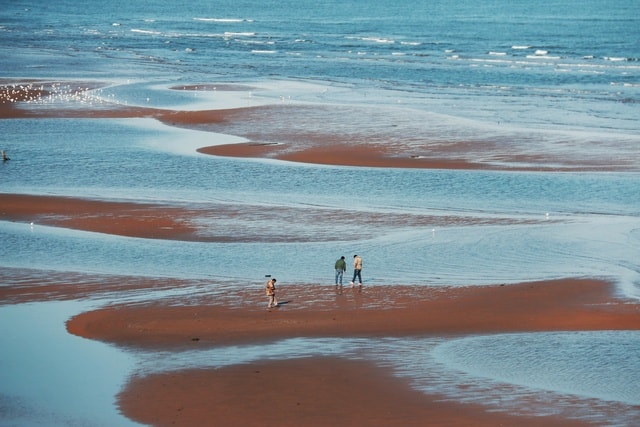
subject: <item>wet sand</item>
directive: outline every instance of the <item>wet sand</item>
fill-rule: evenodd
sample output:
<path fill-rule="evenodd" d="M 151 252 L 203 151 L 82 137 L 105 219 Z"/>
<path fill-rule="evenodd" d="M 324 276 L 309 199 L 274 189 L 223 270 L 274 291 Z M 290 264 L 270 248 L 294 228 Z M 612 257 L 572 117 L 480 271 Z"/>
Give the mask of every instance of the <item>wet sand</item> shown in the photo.
<path fill-rule="evenodd" d="M 335 229 L 344 240 L 375 236 L 382 227 L 393 229 L 402 228 L 409 222 L 413 227 L 532 224 L 532 220 L 496 217 L 489 219 L 478 216 L 442 216 L 401 213 L 367 213 L 337 209 L 296 208 L 271 206 L 266 211 L 262 205 L 219 203 L 181 205 L 177 204 L 156 204 L 125 201 L 93 200 L 69 197 L 0 193 L 0 219 L 37 227 L 42 225 L 139 238 L 210 242 L 294 242 L 335 240 Z M 266 233 L 244 226 L 258 220 L 273 223 L 273 231 Z M 361 226 L 356 234 L 351 226 L 357 220 Z M 290 218 L 296 218 L 297 226 L 290 223 Z"/>
<path fill-rule="evenodd" d="M 371 362 L 353 361 L 336 358 L 307 358 L 282 361 L 260 362 L 215 370 L 197 370 L 157 375 L 135 379 L 119 397 L 120 406 L 123 412 L 135 420 L 153 426 L 198 426 L 202 425 L 221 426 L 381 426 L 519 426 L 523 427 L 546 426 L 586 426 L 586 423 L 554 417 L 525 417 L 508 414 L 490 413 L 478 405 L 443 401 L 437 396 L 429 396 L 413 391 L 406 380 L 397 379 Z"/>
<path fill-rule="evenodd" d="M 0 194 L 0 220 L 30 223 L 53 226 L 118 235 L 143 238 L 194 240 L 196 228 L 188 222 L 197 215 L 196 211 L 172 206 L 135 203 L 113 202 L 63 197 L 11 194 Z"/>
<path fill-rule="evenodd" d="M 276 309 L 266 310 L 260 289 L 243 291 L 220 300 L 213 299 L 186 306 L 176 299 L 145 304 L 114 306 L 80 314 L 69 320 L 67 327 L 70 333 L 134 349 L 161 350 L 199 348 L 234 344 L 265 343 L 291 337 L 384 337 L 455 336 L 512 332 L 613 330 L 640 330 L 640 310 L 635 302 L 614 298 L 612 294 L 613 286 L 596 280 L 569 279 L 505 286 L 432 288 L 391 285 L 352 290 L 348 288 L 338 295 L 334 287 L 285 285 L 280 288 L 280 300 L 288 303 Z M 205 425 L 215 419 L 215 425 L 298 425 L 322 426 L 334 424 L 396 426 L 415 425 L 462 426 L 517 425 L 521 426 L 590 425 L 585 422 L 554 417 L 536 417 L 492 412 L 477 405 L 442 401 L 442 396 L 426 395 L 411 389 L 409 383 L 376 365 L 376 361 L 357 362 L 339 358 L 314 357 L 302 359 L 266 361 L 217 369 L 194 369 L 133 378 L 117 399 L 122 411 L 134 420 L 155 425 Z"/>
<path fill-rule="evenodd" d="M 393 144 L 371 143 L 371 136 L 366 133 L 347 139 L 328 127 L 321 133 L 312 137 L 303 130 L 291 130 L 283 132 L 280 128 L 302 117 L 296 117 L 293 112 L 303 110 L 305 120 L 322 122 L 324 115 L 315 116 L 314 109 L 319 111 L 322 107 L 292 108 L 288 105 L 276 105 L 231 109 L 184 111 L 124 105 L 93 98 L 90 91 L 101 86 L 98 82 L 15 81 L 0 79 L 0 118 L 153 118 L 170 126 L 213 131 L 248 138 L 248 143 L 202 147 L 199 152 L 217 156 L 269 158 L 305 163 L 350 166 L 439 169 L 469 169 L 539 171 L 637 171 L 634 160 L 600 155 L 595 157 L 572 152 L 570 157 L 547 152 L 521 152 L 513 145 L 506 147 L 485 141 L 451 141 L 446 143 L 425 140 L 410 144 L 397 141 Z M 172 87 L 173 90 L 247 92 L 257 88 L 241 85 L 205 83 Z M 274 130 L 255 132 L 266 123 L 278 123 Z"/>
<path fill-rule="evenodd" d="M 179 350 L 237 344 L 265 343 L 292 337 L 440 337 L 513 332 L 614 330 L 640 330 L 640 311 L 637 302 L 616 298 L 613 285 L 593 279 L 567 279 L 555 281 L 479 287 L 427 287 L 395 285 L 336 290 L 333 286 L 281 284 L 278 299 L 288 303 L 268 312 L 261 286 L 238 289 L 221 295 L 201 295 L 194 299 L 171 298 L 127 305 L 115 305 L 80 314 L 69 321 L 67 327 L 70 333 L 132 349 L 159 350 Z M 475 405 L 442 401 L 442 396 L 431 396 L 412 390 L 408 383 L 376 365 L 374 360 L 357 363 L 346 359 L 319 357 L 299 360 L 265 361 L 219 369 L 179 371 L 133 378 L 117 399 L 123 413 L 135 420 L 153 425 L 205 425 L 214 417 L 222 425 L 333 425 L 343 419 L 350 425 L 424 425 L 424 419 L 432 420 L 430 425 L 520 425 L 524 426 L 587 425 L 573 420 L 494 413 Z M 48 274 L 31 279 L 28 272 L 8 272 L 15 285 L 0 288 L 0 299 L 6 303 L 90 298 L 94 295 L 140 289 L 168 289 L 190 285 L 173 280 L 116 278 L 87 280 L 62 273 L 56 278 Z M 74 218 L 78 212 L 109 209 L 117 217 L 131 209 L 130 204 L 108 203 L 28 196 L 8 195 L 15 216 L 53 211 Z M 142 234 L 152 235 L 153 221 L 136 223 Z M 254 402 L 275 399 L 267 410 Z M 111 231 L 118 233 L 123 223 L 114 222 Z"/>
<path fill-rule="evenodd" d="M 341 145 L 330 144 L 308 147 L 292 151 L 290 146 L 285 145 L 250 143 L 212 146 L 202 148 L 197 151 L 207 154 L 232 157 L 243 157 L 252 158 L 269 157 L 293 162 L 345 166 L 396 168 L 456 169 L 490 169 L 489 165 L 483 165 L 462 159 L 457 160 L 444 159 L 445 153 L 441 153 L 442 158 L 430 158 L 412 155 L 402 152 L 388 150 L 381 146 L 367 146 L 363 144 Z"/>
<path fill-rule="evenodd" d="M 133 305 L 110 306 L 76 316 L 67 323 L 69 333 L 130 348 L 167 350 L 219 345 L 268 342 L 289 337 L 374 337 L 457 336 L 474 333 L 553 331 L 640 330 L 640 311 L 636 302 L 615 298 L 613 285 L 592 279 L 570 279 L 505 286 L 429 288 L 394 285 L 365 288 L 360 294 L 347 289 L 339 296 L 333 287 L 282 285 L 279 298 L 289 303 L 269 312 L 260 288 L 195 301 L 165 300 Z M 118 397 L 118 405 L 127 417 L 152 425 L 296 425 L 318 426 L 331 425 L 546 426 L 589 425 L 557 417 L 533 417 L 492 412 L 487 408 L 460 402 L 442 402 L 442 398 L 413 391 L 408 382 L 377 366 L 375 360 L 359 362 L 338 358 L 313 358 L 259 362 L 214 370 L 191 370 L 134 377 Z M 135 237 L 195 240 L 202 239 L 192 221 L 201 213 L 194 208 L 5 194 L 0 195 L 0 220 L 33 222 Z M 257 140 L 247 144 L 204 148 L 200 151 L 214 155 L 271 157 L 300 162 L 383 167 L 497 168 L 493 165 L 476 163 L 457 153 L 445 152 L 428 157 L 418 156 L 399 147 L 388 149 L 361 144 L 340 145 L 324 144 L 296 147 Z M 154 117 L 169 125 L 193 127 L 243 118 L 242 112 L 216 111 L 182 112 L 116 105 L 76 108 L 42 108 L 0 101 L 0 118 L 45 117 Z M 79 292 L 75 285 L 60 289 L 27 281 L 3 289 L 2 300 L 21 301 L 86 297 L 101 290 L 86 286 Z M 570 159 L 565 162 L 570 170 L 622 170 L 626 168 L 595 165 Z M 142 282 L 123 284 L 111 283 L 108 289 L 141 289 L 155 284 Z M 51 90 L 34 88 L 26 93 L 42 97 Z M 520 158 L 518 153 L 504 154 L 516 163 Z M 21 93 L 20 100 L 26 103 L 28 96 Z"/>
<path fill-rule="evenodd" d="M 366 287 L 360 292 L 347 288 L 338 296 L 333 286 L 281 285 L 278 290 L 280 301 L 290 301 L 278 309 L 266 310 L 266 299 L 256 299 L 263 295 L 261 288 L 229 294 L 217 301 L 213 298 L 205 304 L 182 305 L 179 300 L 161 301 L 144 305 L 110 307 L 81 314 L 70 320 L 67 326 L 71 333 L 93 339 L 141 348 L 181 348 L 193 345 L 194 340 L 200 345 L 229 345 L 296 337 L 370 337 L 430 335 L 460 335 L 464 334 L 545 331 L 619 330 L 640 329 L 640 311 L 635 303 L 610 298 L 611 286 L 595 280 L 581 279 L 568 279 L 559 281 L 528 283 L 517 285 L 448 288 L 394 285 Z"/>

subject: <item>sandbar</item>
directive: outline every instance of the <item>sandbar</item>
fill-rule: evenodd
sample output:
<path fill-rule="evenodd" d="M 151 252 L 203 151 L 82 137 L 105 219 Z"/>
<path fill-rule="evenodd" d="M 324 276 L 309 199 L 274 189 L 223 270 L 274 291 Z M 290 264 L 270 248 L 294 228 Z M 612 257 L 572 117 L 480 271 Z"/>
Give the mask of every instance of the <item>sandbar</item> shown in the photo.
<path fill-rule="evenodd" d="M 449 226 L 534 224 L 543 220 L 474 216 L 452 215 L 433 215 L 404 212 L 366 213 L 335 208 L 325 208 L 270 206 L 267 210 L 261 204 L 207 203 L 192 204 L 164 203 L 143 203 L 132 201 L 90 199 L 74 197 L 0 193 L 0 220 L 27 224 L 42 225 L 139 238 L 210 242 L 289 242 L 334 240 L 337 233 L 343 241 L 377 235 L 383 227 L 391 230 L 406 227 L 407 223 L 414 227 L 442 227 Z M 258 219 L 271 225 L 268 233 L 251 226 Z M 360 226 L 357 230 L 351 225 L 357 220 Z M 296 217 L 295 225 L 289 220 Z M 547 223 L 555 221 L 544 219 Z"/>
<path fill-rule="evenodd" d="M 402 141 L 370 143 L 374 136 L 370 130 L 347 137 L 328 126 L 321 132 L 310 135 L 303 129 L 288 128 L 286 135 L 282 130 L 288 123 L 307 120 L 315 127 L 322 125 L 332 107 L 322 106 L 269 105 L 258 107 L 188 111 L 129 105 L 92 97 L 90 91 L 105 85 L 97 82 L 16 81 L 0 79 L 0 119 L 35 118 L 153 118 L 167 125 L 233 135 L 246 138 L 248 143 L 203 147 L 197 151 L 216 156 L 268 158 L 305 163 L 348 166 L 394 168 L 542 171 L 554 172 L 567 171 L 637 171 L 637 159 L 619 156 L 592 155 L 586 150 L 569 156 L 545 151 L 531 152 L 521 151 L 515 144 L 505 147 L 490 141 L 436 141 L 426 138 L 408 144 Z M 245 85 L 203 83 L 172 87 L 180 91 L 215 90 L 234 92 L 256 89 Z M 395 139 L 392 133 L 382 139 Z"/>
<path fill-rule="evenodd" d="M 431 396 L 413 391 L 408 381 L 396 378 L 370 361 L 354 361 L 338 358 L 315 357 L 280 361 L 266 361 L 214 370 L 194 370 L 136 378 L 118 397 L 120 407 L 124 414 L 142 423 L 157 426 L 194 426 L 198 425 L 232 426 L 360 426 L 417 426 L 519 426 L 523 427 L 588 426 L 585 422 L 554 416 L 519 416 L 515 414 L 490 412 L 477 404 L 463 404 L 444 400 L 438 396 Z"/>
<path fill-rule="evenodd" d="M 639 303 L 616 296 L 614 284 L 595 278 L 568 278 L 551 281 L 477 287 L 464 286 L 430 287 L 395 285 L 366 287 L 361 291 L 321 285 L 281 285 L 278 291 L 282 306 L 268 311 L 262 289 L 240 288 L 227 294 L 186 300 L 171 298 L 133 304 L 116 304 L 76 315 L 66 323 L 69 333 L 133 350 L 166 351 L 240 344 L 261 344 L 294 337 L 444 337 L 513 332 L 627 330 L 640 330 Z M 346 425 L 363 426 L 486 426 L 505 425 L 530 426 L 580 426 L 589 422 L 554 416 L 535 417 L 497 412 L 471 403 L 443 401 L 443 396 L 427 395 L 412 389 L 409 382 L 378 366 L 375 360 L 356 361 L 335 357 L 309 358 L 260 362 L 217 369 L 194 369 L 134 376 L 116 400 L 123 414 L 142 423 L 159 426 L 183 425 L 306 426 Z M 247 131 L 269 122 L 286 122 L 285 109 L 266 107 L 231 110 L 179 111 L 104 103 L 86 105 L 81 102 L 42 104 L 37 102 L 60 89 L 59 82 L 4 81 L 0 89 L 0 119 L 45 118 L 154 118 L 168 125 L 247 136 L 249 143 L 201 148 L 201 152 L 217 156 L 270 158 L 298 162 L 351 166 L 461 169 L 560 170 L 634 170 L 633 162 L 602 160 L 549 158 L 543 152 L 537 157 L 516 152 L 500 153 L 500 163 L 478 161 L 483 155 L 467 156 L 468 145 L 458 144 L 454 150 L 429 146 L 428 140 L 419 151 L 400 145 L 369 144 L 366 137 L 342 144 L 340 134 L 329 132 L 310 139 L 294 135 L 281 142 L 274 133 L 265 136 Z M 202 234 L 198 219 L 212 214 L 197 207 L 10 194 L 0 194 L 0 220 L 29 222 L 141 238 L 217 241 L 236 241 L 237 237 Z M 84 279 L 59 277 L 58 282 L 70 279 L 66 287 L 34 277 L 2 287 L 2 303 L 90 297 L 94 294 L 179 285 L 179 280 L 163 284 L 150 279 L 124 283 L 79 283 Z M 66 93 L 81 100 L 84 93 L 100 84 L 66 83 Z M 214 83 L 184 86 L 180 90 L 213 89 Z M 219 85 L 218 90 L 243 90 L 240 86 Z M 222 214 L 231 217 L 236 213 L 227 207 Z M 239 127 L 247 133 L 231 132 Z"/>
<path fill-rule="evenodd" d="M 132 350 L 177 350 L 248 343 L 267 343 L 291 337 L 409 337 L 432 336 L 444 337 L 513 332 L 607 330 L 640 330 L 640 311 L 636 302 L 615 297 L 614 285 L 600 280 L 575 278 L 563 280 L 477 287 L 430 287 L 393 285 L 337 290 L 332 286 L 283 285 L 279 290 L 280 300 L 287 303 L 269 311 L 260 289 L 247 290 L 186 305 L 172 299 L 144 304 L 110 306 L 77 315 L 67 322 L 69 333 L 126 347 Z M 405 426 L 432 425 L 442 426 L 491 425 L 545 426 L 590 425 L 582 420 L 495 412 L 474 404 L 444 401 L 442 396 L 427 395 L 412 389 L 409 383 L 376 365 L 376 360 L 354 361 L 337 357 L 313 357 L 301 359 L 265 361 L 216 369 L 192 369 L 133 377 L 117 399 L 123 413 L 135 420 L 157 426 L 174 425 L 299 425 L 319 426 L 336 424 Z"/>

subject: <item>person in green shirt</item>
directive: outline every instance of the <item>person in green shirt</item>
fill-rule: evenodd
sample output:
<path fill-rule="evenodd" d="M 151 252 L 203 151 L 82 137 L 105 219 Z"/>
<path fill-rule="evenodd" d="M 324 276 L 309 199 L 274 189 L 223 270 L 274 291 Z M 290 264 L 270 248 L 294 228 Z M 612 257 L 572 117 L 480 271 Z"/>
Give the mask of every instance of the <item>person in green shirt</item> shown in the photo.
<path fill-rule="evenodd" d="M 343 256 L 335 262 L 335 286 L 338 287 L 338 286 L 342 287 L 343 283 L 343 277 L 344 273 L 346 270 L 346 264 L 345 257 Z"/>

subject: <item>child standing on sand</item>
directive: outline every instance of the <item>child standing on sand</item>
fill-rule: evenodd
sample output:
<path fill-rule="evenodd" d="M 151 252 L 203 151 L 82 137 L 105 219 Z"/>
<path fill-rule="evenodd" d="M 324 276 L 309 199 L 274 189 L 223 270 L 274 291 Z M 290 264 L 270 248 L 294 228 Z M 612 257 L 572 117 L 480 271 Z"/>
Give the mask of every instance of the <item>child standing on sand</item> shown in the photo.
<path fill-rule="evenodd" d="M 267 282 L 265 290 L 266 294 L 268 298 L 268 309 L 273 308 L 278 306 L 278 304 L 275 293 L 276 289 L 275 284 L 277 280 L 274 277 Z"/>

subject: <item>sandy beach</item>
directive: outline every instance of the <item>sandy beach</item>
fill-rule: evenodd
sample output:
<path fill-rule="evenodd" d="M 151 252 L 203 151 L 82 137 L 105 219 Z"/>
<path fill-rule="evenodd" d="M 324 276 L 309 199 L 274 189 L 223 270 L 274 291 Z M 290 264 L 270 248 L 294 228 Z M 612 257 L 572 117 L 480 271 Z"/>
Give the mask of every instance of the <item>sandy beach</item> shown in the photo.
<path fill-rule="evenodd" d="M 166 350 L 248 343 L 265 343 L 290 337 L 339 337 L 458 336 L 477 333 L 610 330 L 640 330 L 640 312 L 636 303 L 612 297 L 610 284 L 592 280 L 568 280 L 487 287 L 434 288 L 396 286 L 343 290 L 345 298 L 336 297 L 336 290 L 331 286 L 311 291 L 307 287 L 287 285 L 282 288 L 280 300 L 288 302 L 277 309 L 264 310 L 260 295 L 242 293 L 226 296 L 238 305 L 231 308 L 216 299 L 185 307 L 175 300 L 132 306 L 112 306 L 78 315 L 67 323 L 69 333 L 132 348 Z M 586 422 L 546 416 L 536 417 L 491 412 L 477 405 L 442 401 L 442 397 L 426 395 L 411 389 L 408 382 L 377 366 L 375 360 L 360 362 L 337 358 L 314 357 L 293 360 L 267 361 L 212 370 L 198 369 L 135 377 L 118 397 L 118 403 L 125 414 L 135 420 L 152 425 L 201 425 L 216 420 L 216 425 L 329 425 L 337 422 L 352 425 L 436 425 L 440 426 L 495 425 L 547 426 L 554 425 L 593 425 Z"/>
<path fill-rule="evenodd" d="M 548 416 L 536 418 L 487 413 L 483 407 L 441 401 L 438 396 L 428 396 L 412 391 L 406 381 L 400 380 L 379 369 L 374 363 L 327 358 L 312 358 L 284 361 L 257 363 L 210 371 L 191 371 L 135 379 L 119 397 L 120 406 L 124 413 L 138 421 L 158 426 L 227 425 L 266 426 L 297 426 L 302 424 L 312 426 L 346 425 L 357 426 L 511 426 L 580 426 L 589 424 Z"/>
<path fill-rule="evenodd" d="M 72 334 L 133 349 L 162 350 L 268 342 L 291 337 L 352 337 L 455 336 L 512 332 L 615 330 L 640 330 L 640 311 L 636 302 L 616 298 L 611 284 L 595 279 L 569 279 L 552 282 L 523 283 L 519 285 L 476 287 L 424 287 L 393 285 L 350 289 L 346 286 L 340 294 L 333 286 L 307 286 L 284 284 L 280 289 L 280 300 L 288 302 L 277 309 L 265 310 L 262 292 L 253 289 L 208 299 L 202 297 L 186 305 L 178 298 L 131 305 L 110 306 L 81 314 L 68 321 L 67 328 Z M 317 357 L 300 359 L 262 362 L 211 370 L 198 369 L 132 378 L 118 398 L 118 404 L 126 416 L 143 423 L 158 426 L 181 425 L 206 425 L 214 417 L 217 425 L 307 425 L 320 426 L 338 423 L 353 425 L 520 425 L 525 426 L 590 425 L 586 422 L 555 417 L 536 417 L 490 412 L 478 405 L 449 402 L 411 389 L 409 383 L 378 367 L 375 360 L 356 362 L 346 359 Z M 51 225 L 142 237 L 155 236 L 161 229 L 165 239 L 198 237 L 189 227 L 180 224 L 180 218 L 190 217 L 188 210 L 160 206 L 114 203 L 41 196 L 2 195 L 3 219 L 27 222 L 34 219 L 57 218 Z M 144 281 L 133 283 L 103 283 L 100 287 L 49 286 L 41 281 L 0 288 L 2 301 L 25 302 L 54 299 L 85 298 L 93 293 L 158 287 L 159 283 Z M 177 283 L 163 283 L 168 287 L 181 285 Z"/>
<path fill-rule="evenodd" d="M 173 350 L 253 343 L 267 343 L 291 337 L 443 337 L 514 332 L 640 330 L 640 308 L 636 302 L 617 297 L 614 284 L 597 279 L 580 277 L 514 285 L 425 287 L 396 284 L 341 290 L 320 283 L 312 287 L 285 283 L 278 289 L 283 306 L 267 311 L 263 293 L 254 289 L 238 291 L 217 299 L 202 297 L 185 304 L 178 297 L 133 304 L 111 305 L 75 316 L 67 322 L 68 333 L 130 349 Z M 425 394 L 412 389 L 410 383 L 379 367 L 374 360 L 356 361 L 334 357 L 316 357 L 287 360 L 263 361 L 218 369 L 195 369 L 133 377 L 117 398 L 117 405 L 127 417 L 145 424 L 157 426 L 231 425 L 258 426 L 315 426 L 338 425 L 371 426 L 570 426 L 593 425 L 586 421 L 546 415 L 537 417 L 491 411 L 476 404 L 446 401 L 441 396 Z M 195 224 L 199 215 L 212 215 L 195 207 L 106 201 L 52 196 L 0 194 L 0 220 L 39 224 L 132 237 L 172 240 L 234 242 L 233 235 L 202 235 Z M 201 148 L 201 153 L 237 157 L 268 157 L 298 162 L 357 166 L 462 169 L 496 168 L 488 164 L 481 164 L 446 150 L 426 159 L 398 146 L 388 150 L 362 143 L 345 146 L 331 144 L 304 146 L 297 150 L 258 140 L 252 143 Z M 244 112 L 218 111 L 185 112 L 115 106 L 92 109 L 70 109 L 24 110 L 2 102 L 0 112 L 3 118 L 42 117 L 151 117 L 176 126 L 191 127 L 245 118 Z M 31 282 L 0 287 L 1 301 L 25 302 L 84 297 L 104 290 L 70 287 L 62 289 Z M 625 170 L 625 165 L 593 164 L 565 158 L 566 170 Z M 154 287 L 154 283 L 108 283 L 109 290 Z M 33 89 L 31 95 L 43 96 L 47 90 Z M 511 161 L 518 164 L 519 153 L 511 153 Z"/>
<path fill-rule="evenodd" d="M 332 286 L 307 286 L 284 284 L 279 289 L 280 301 L 286 303 L 275 309 L 265 310 L 263 293 L 252 289 L 217 297 L 202 297 L 185 305 L 178 297 L 145 303 L 113 305 L 78 315 L 67 322 L 69 333 L 135 350 L 179 350 L 237 344 L 264 343 L 291 337 L 402 337 L 437 336 L 441 337 L 512 332 L 615 330 L 640 330 L 640 311 L 636 302 L 616 298 L 611 284 L 591 279 L 567 279 L 551 282 L 539 282 L 505 286 L 432 288 L 396 285 L 337 290 Z M 302 425 L 323 426 L 337 423 L 352 425 L 399 425 L 475 426 L 504 425 L 539 426 L 593 425 L 587 422 L 554 416 L 535 417 L 489 411 L 480 405 L 443 401 L 442 396 L 429 395 L 413 390 L 408 382 L 377 366 L 375 360 L 356 361 L 334 357 L 314 357 L 279 361 L 264 361 L 218 369 L 194 369 L 133 377 L 118 397 L 118 405 L 126 416 L 141 423 L 158 426 L 181 425 L 219 425 Z M 73 285 L 51 294 L 52 287 L 36 287 L 32 284 L 2 288 L 1 299 L 19 302 L 86 297 L 92 293 L 158 286 L 151 283 L 114 283 L 79 292 Z"/>
<path fill-rule="evenodd" d="M 253 295 L 242 293 L 225 297 L 237 302 L 238 306 L 230 308 L 212 300 L 209 304 L 180 306 L 178 301 L 166 301 L 142 307 L 110 307 L 77 316 L 68 323 L 68 330 L 77 335 L 119 344 L 145 348 L 183 347 L 196 340 L 198 344 L 227 345 L 252 342 L 258 340 L 268 341 L 293 337 L 365 337 L 480 334 L 508 332 L 608 330 L 640 329 L 640 313 L 637 306 L 629 301 L 617 300 L 610 296 L 610 285 L 593 280 L 568 279 L 555 282 L 543 282 L 504 286 L 435 288 L 409 287 L 399 285 L 379 286 L 357 290 L 348 287 L 342 291 L 347 296 L 353 293 L 353 297 L 337 301 L 335 288 L 318 286 L 312 290 L 300 285 L 284 285 L 281 298 L 290 302 L 272 311 L 254 309 L 261 306 Z"/>
<path fill-rule="evenodd" d="M 166 0 L 116 2 L 67 0 L 62 2 L 6 1 L 0 11 L 0 129 L 0 427 L 280 426 L 481 427 L 640 427 L 640 44 L 640 1 L 504 1 L 417 2 L 407 0 L 358 2 L 197 0 L 184 3 Z M 267 308 L 267 278 L 276 278 L 278 306 Z M 350 287 L 357 255 L 363 257 L 362 287 Z M 340 287 L 336 261 L 347 260 Z"/>
<path fill-rule="evenodd" d="M 636 302 L 616 297 L 612 284 L 591 279 L 568 279 L 555 281 L 479 287 L 427 287 L 395 285 L 336 290 L 333 286 L 308 286 L 284 284 L 279 288 L 280 308 L 265 310 L 266 301 L 260 290 L 252 288 L 219 296 L 201 296 L 186 303 L 178 297 L 139 303 L 111 305 L 77 315 L 66 322 L 69 333 L 123 347 L 131 351 L 180 351 L 230 345 L 270 343 L 282 339 L 297 337 L 383 338 L 388 337 L 458 337 L 468 335 L 513 332 L 622 330 L 640 330 L 640 311 Z M 375 360 L 356 361 L 337 357 L 307 357 L 284 360 L 267 360 L 215 369 L 191 369 L 133 376 L 117 398 L 118 406 L 127 417 L 147 425 L 291 425 L 415 425 L 458 426 L 475 425 L 564 426 L 599 425 L 580 420 L 571 420 L 558 416 L 533 416 L 514 413 L 496 412 L 477 404 L 453 402 L 437 395 L 429 395 L 412 389 L 409 381 L 378 365 Z M 119 283 L 115 280 L 79 290 L 77 286 L 40 286 L 34 282 L 1 289 L 2 301 L 26 302 L 86 298 L 99 293 L 158 287 L 162 282 Z M 166 282 L 167 287 L 181 286 L 176 282 Z"/>

